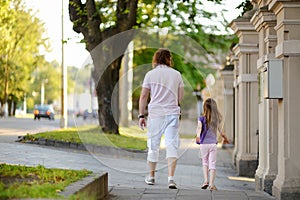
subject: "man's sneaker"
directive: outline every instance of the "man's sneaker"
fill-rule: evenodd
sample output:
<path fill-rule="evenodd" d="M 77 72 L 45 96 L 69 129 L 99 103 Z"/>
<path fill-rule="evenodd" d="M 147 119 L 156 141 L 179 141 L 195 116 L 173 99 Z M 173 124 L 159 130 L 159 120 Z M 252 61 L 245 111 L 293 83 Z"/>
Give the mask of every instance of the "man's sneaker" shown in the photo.
<path fill-rule="evenodd" d="M 170 189 L 177 189 L 176 184 L 174 180 L 170 180 L 168 183 L 169 190 Z"/>
<path fill-rule="evenodd" d="M 156 180 L 152 177 L 146 176 L 145 180 L 146 184 L 150 185 L 154 185 L 155 181 Z"/>

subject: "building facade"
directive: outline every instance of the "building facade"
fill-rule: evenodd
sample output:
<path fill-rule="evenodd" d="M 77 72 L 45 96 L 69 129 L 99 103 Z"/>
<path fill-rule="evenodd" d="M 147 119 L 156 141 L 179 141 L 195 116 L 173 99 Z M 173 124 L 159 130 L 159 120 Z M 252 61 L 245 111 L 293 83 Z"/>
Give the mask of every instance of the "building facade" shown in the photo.
<path fill-rule="evenodd" d="M 300 149 L 300 129 L 299 122 L 300 108 L 299 104 L 300 98 L 300 0 L 252 0 L 253 10 L 246 13 L 243 17 L 233 20 L 230 25 L 239 39 L 239 43 L 233 48 L 233 55 L 231 59 L 234 66 L 233 74 L 234 98 L 234 135 L 235 147 L 233 155 L 233 162 L 237 169 L 238 174 L 242 176 L 255 176 L 256 190 L 264 191 L 274 196 L 278 199 L 300 199 L 300 157 L 298 153 Z"/>

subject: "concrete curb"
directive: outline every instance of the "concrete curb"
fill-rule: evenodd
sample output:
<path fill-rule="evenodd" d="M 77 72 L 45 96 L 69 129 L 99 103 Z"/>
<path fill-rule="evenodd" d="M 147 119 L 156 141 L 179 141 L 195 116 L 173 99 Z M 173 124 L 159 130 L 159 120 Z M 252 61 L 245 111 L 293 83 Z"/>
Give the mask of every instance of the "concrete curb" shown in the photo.
<path fill-rule="evenodd" d="M 65 190 L 60 193 L 60 195 L 64 196 L 66 198 L 70 197 L 72 195 L 77 195 L 80 197 L 84 198 L 88 196 L 89 199 L 104 199 L 108 194 L 109 193 L 108 188 L 108 173 L 106 172 L 102 174 L 93 174 L 82 179 L 66 187 Z"/>
<path fill-rule="evenodd" d="M 77 195 L 77 199 L 101 200 L 102 200 L 109 196 L 108 183 L 108 173 L 104 172 L 106 173 L 100 174 L 93 174 L 86 177 L 78 181 L 73 183 L 66 187 L 63 191 L 59 193 L 62 197 L 63 198 L 55 198 L 56 200 L 61 199 L 68 199 L 73 195 Z M 22 198 L 18 200 L 55 200 L 52 198 Z M 14 199 L 12 200 L 16 200 L 18 199 Z"/>
<path fill-rule="evenodd" d="M 102 146 L 90 144 L 86 144 L 69 142 L 59 141 L 50 139 L 40 138 L 39 139 L 34 141 L 30 140 L 25 140 L 25 136 L 19 136 L 17 141 L 15 142 L 23 142 L 31 144 L 36 144 L 40 145 L 51 146 L 61 148 L 78 150 L 85 151 L 102 154 L 105 155 L 112 155 L 115 157 L 128 157 L 138 159 L 146 159 L 147 155 L 147 151 L 130 149 L 119 148 L 110 146 Z"/>

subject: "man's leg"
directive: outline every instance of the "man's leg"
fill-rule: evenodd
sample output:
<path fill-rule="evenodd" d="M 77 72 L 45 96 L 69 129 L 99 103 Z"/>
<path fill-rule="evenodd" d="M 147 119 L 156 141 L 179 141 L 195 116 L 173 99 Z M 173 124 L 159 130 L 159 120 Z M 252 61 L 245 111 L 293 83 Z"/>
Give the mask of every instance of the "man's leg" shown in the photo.
<path fill-rule="evenodd" d="M 178 155 L 179 141 L 179 137 L 178 133 L 179 127 L 179 120 L 178 116 L 169 116 L 167 120 L 167 126 L 165 132 L 166 153 L 167 154 L 166 156 L 168 164 L 168 185 L 170 189 L 177 189 L 174 179 L 174 176 L 176 168 Z"/>
<path fill-rule="evenodd" d="M 148 150 L 148 154 L 147 158 L 150 174 L 149 172 L 149 176 L 146 177 L 145 182 L 150 185 L 153 185 L 155 181 L 155 174 L 157 162 L 158 162 L 159 154 L 160 143 L 163 130 L 162 131 L 163 125 L 163 119 L 159 118 L 155 118 L 155 119 L 148 120 L 148 134 L 147 132 L 148 138 L 147 142 Z"/>
<path fill-rule="evenodd" d="M 169 189 L 177 189 L 176 182 L 175 184 L 174 177 L 177 162 L 177 158 L 175 157 L 169 157 L 168 159 L 167 157 L 168 167 L 168 185 Z"/>
<path fill-rule="evenodd" d="M 155 183 L 155 176 L 156 166 L 157 164 L 159 151 L 148 150 L 148 154 L 147 161 L 149 168 L 149 175 L 146 177 L 145 182 L 149 185 L 154 185 Z"/>
<path fill-rule="evenodd" d="M 176 166 L 177 162 L 177 158 L 171 157 L 172 158 L 167 158 L 168 166 L 168 177 L 174 177 Z"/>
<path fill-rule="evenodd" d="M 151 177 L 155 177 L 155 173 L 156 167 L 157 162 L 154 162 L 148 161 L 148 165 L 150 170 L 150 172 L 149 176 Z"/>
<path fill-rule="evenodd" d="M 148 151 L 148 160 L 147 158 L 148 162 L 149 170 L 149 174 L 150 175 L 146 176 L 145 181 L 148 185 L 154 185 L 155 183 L 155 174 L 157 162 L 156 162 L 151 158 L 156 158 L 156 153 L 152 153 L 154 152 L 152 151 L 149 153 Z M 150 161 L 151 160 L 153 161 Z"/>

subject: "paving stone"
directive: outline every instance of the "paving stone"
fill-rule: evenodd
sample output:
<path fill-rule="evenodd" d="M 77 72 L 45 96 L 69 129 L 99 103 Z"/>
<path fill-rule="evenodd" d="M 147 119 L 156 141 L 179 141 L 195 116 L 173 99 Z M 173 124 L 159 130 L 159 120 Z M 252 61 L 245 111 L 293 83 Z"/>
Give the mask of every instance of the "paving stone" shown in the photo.
<path fill-rule="evenodd" d="M 217 190 L 219 191 L 212 191 L 212 199 L 215 200 L 244 200 L 248 199 L 247 195 L 242 191 L 223 191 Z"/>
<path fill-rule="evenodd" d="M 200 199 L 207 200 L 211 199 L 211 192 L 207 190 L 195 189 L 194 190 L 188 189 L 182 189 L 181 191 L 180 189 L 177 195 L 177 200 L 191 200 Z"/>
<path fill-rule="evenodd" d="M 255 199 L 264 200 L 275 200 L 276 198 L 264 192 L 258 191 L 245 191 L 245 192 L 247 195 L 249 200 L 257 200 Z"/>

